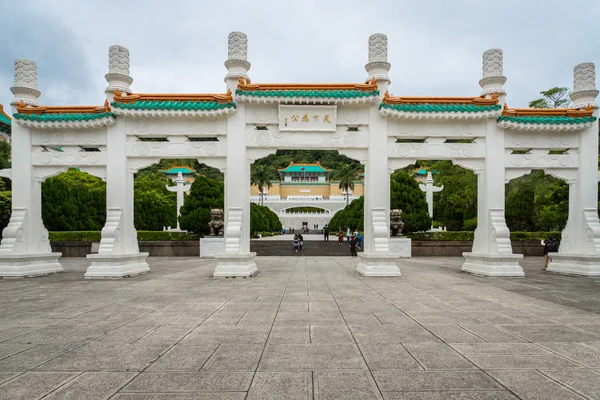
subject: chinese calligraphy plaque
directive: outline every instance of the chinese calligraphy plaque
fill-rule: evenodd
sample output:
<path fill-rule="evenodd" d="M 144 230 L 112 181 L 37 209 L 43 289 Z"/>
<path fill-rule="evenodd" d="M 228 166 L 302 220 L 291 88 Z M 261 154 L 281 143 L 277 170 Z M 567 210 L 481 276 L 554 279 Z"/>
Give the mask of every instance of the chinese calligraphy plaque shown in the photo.
<path fill-rule="evenodd" d="M 333 105 L 332 106 L 294 105 L 279 105 L 279 131 L 307 131 L 332 132 L 336 132 L 336 118 L 337 106 Z"/>

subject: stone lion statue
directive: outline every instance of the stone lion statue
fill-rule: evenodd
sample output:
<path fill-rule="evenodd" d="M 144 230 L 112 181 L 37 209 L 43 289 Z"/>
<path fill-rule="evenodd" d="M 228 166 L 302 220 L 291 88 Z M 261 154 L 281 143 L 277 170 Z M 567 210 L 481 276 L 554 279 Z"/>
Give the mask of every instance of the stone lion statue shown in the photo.
<path fill-rule="evenodd" d="M 211 220 L 208 224 L 210 231 L 210 236 L 224 236 L 224 215 L 223 210 L 219 209 L 211 209 Z"/>
<path fill-rule="evenodd" d="M 390 211 L 390 230 L 391 236 L 397 236 L 402 234 L 402 230 L 404 225 L 404 223 L 402 220 L 402 210 L 398 209 L 394 209 Z"/>

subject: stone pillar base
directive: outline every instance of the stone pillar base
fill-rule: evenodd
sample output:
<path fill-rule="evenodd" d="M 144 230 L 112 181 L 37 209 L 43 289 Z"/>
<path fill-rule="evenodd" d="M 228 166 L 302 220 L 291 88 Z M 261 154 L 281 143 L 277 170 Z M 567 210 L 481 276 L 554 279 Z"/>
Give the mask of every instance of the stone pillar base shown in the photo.
<path fill-rule="evenodd" d="M 258 272 L 257 266 L 254 260 L 256 253 L 250 253 L 246 254 L 219 254 L 214 257 L 218 260 L 218 264 L 214 272 L 213 277 L 228 277 L 232 278 L 239 277 L 248 277 L 252 276 Z"/>
<path fill-rule="evenodd" d="M 556 253 L 549 253 L 551 260 L 546 270 L 546 271 L 559 274 L 583 276 L 588 277 L 600 277 L 600 255 L 586 255 L 578 254 Z"/>
<path fill-rule="evenodd" d="M 85 274 L 85 279 L 119 279 L 139 275 L 151 271 L 146 261 L 149 253 L 145 253 L 121 254 L 112 255 L 106 254 L 90 254 L 86 257 L 92 262 Z"/>
<path fill-rule="evenodd" d="M 505 277 L 524 277 L 524 273 L 521 266 L 520 267 L 519 262 L 524 256 L 520 254 L 491 254 L 469 253 L 462 253 L 465 260 L 461 269 L 461 271 L 483 276 L 496 277 L 500 276 Z"/>
<path fill-rule="evenodd" d="M 360 253 L 358 257 L 362 260 L 358 264 L 356 271 L 362 275 L 368 277 L 397 277 L 402 275 L 396 263 L 398 257 L 391 254 L 374 254 Z"/>
<path fill-rule="evenodd" d="M 30 254 L 0 254 L 0 278 L 20 278 L 40 276 L 64 272 L 63 268 L 58 260 L 63 253 L 57 252 L 52 253 Z"/>

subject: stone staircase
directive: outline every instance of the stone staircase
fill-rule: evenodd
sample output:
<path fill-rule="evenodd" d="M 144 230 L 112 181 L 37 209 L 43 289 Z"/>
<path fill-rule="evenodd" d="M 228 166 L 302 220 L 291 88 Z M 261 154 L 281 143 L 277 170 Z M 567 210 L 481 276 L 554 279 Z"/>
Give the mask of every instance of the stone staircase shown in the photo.
<path fill-rule="evenodd" d="M 251 240 L 250 247 L 250 252 L 256 252 L 258 256 L 291 256 L 295 255 L 291 235 L 289 240 Z M 350 249 L 346 243 L 342 246 L 338 246 L 337 237 L 334 241 L 327 242 L 319 241 L 304 241 L 303 251 L 298 255 L 303 256 L 350 256 Z M 357 249 L 358 252 L 363 251 Z"/>

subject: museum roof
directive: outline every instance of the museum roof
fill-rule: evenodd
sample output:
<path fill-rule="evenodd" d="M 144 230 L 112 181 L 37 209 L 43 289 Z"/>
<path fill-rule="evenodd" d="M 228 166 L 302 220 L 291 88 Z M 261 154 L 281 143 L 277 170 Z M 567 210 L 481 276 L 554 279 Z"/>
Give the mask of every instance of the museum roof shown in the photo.
<path fill-rule="evenodd" d="M 177 175 L 180 171 L 183 175 L 187 175 L 194 174 L 197 172 L 196 171 L 188 167 L 184 166 L 174 166 L 169 169 L 160 171 L 162 172 L 162 173 L 170 175 Z"/>
<path fill-rule="evenodd" d="M 12 125 L 11 119 L 4 111 L 3 106 L 4 105 L 0 104 L 0 132 L 4 132 L 5 133 L 10 134 L 11 130 L 11 123 Z"/>
<path fill-rule="evenodd" d="M 228 109 L 234 109 L 236 106 L 234 102 L 230 90 L 225 94 L 126 94 L 119 91 L 115 91 L 115 95 L 111 107 L 126 110 L 147 111 L 210 111 Z"/>
<path fill-rule="evenodd" d="M 310 173 L 319 172 L 324 173 L 332 171 L 322 167 L 319 162 L 308 164 L 306 163 L 296 164 L 292 161 L 288 166 L 282 169 L 278 169 L 279 172 L 286 172 L 286 173 L 290 172 L 305 173 L 303 172 Z"/>
<path fill-rule="evenodd" d="M 380 94 L 375 80 L 365 83 L 291 83 L 275 84 L 271 83 L 253 84 L 241 77 L 236 90 L 236 95 L 241 96 L 269 98 L 303 98 L 326 99 L 356 99 L 376 97 Z"/>
<path fill-rule="evenodd" d="M 75 122 L 96 120 L 107 117 L 114 118 L 110 107 L 106 101 L 104 106 L 28 106 L 20 101 L 17 105 L 17 112 L 13 115 L 15 119 L 24 121 L 45 122 Z"/>
<path fill-rule="evenodd" d="M 593 116 L 593 110 L 591 106 L 585 109 L 559 108 L 554 109 L 534 108 L 510 108 L 505 104 L 502 114 L 497 121 L 516 122 L 526 124 L 568 124 L 568 125 L 594 122 L 597 118 Z"/>
<path fill-rule="evenodd" d="M 391 96 L 387 91 L 380 105 L 380 109 L 387 109 L 404 112 L 417 113 L 436 113 L 440 112 L 463 113 L 474 113 L 490 111 L 498 111 L 502 108 L 498 103 L 498 96 L 495 95 L 490 98 L 480 97 L 437 97 L 415 96 Z"/>

